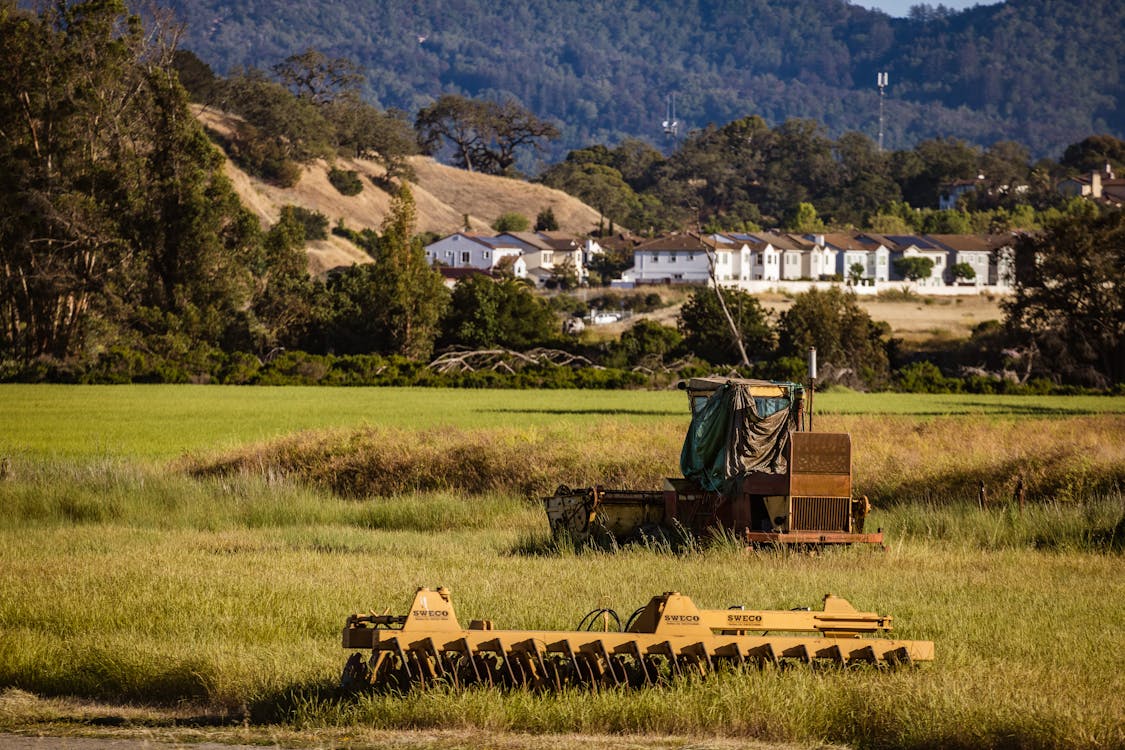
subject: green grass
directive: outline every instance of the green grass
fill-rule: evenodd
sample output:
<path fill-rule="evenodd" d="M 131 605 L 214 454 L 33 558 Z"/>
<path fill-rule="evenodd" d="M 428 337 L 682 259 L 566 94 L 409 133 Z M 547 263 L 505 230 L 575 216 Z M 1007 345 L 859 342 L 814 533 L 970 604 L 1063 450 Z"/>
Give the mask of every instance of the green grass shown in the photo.
<path fill-rule="evenodd" d="M 99 386 L 18 385 L 0 384 L 0 455 L 87 457 L 170 458 L 184 453 L 226 449 L 308 429 L 372 425 L 421 429 L 441 426 L 482 427 L 551 425 L 582 428 L 598 417 L 642 424 L 671 419 L 681 425 L 687 411 L 686 397 L 679 391 L 537 391 L 359 388 L 202 386 L 157 385 Z M 1125 397 L 1046 397 L 901 394 L 866 394 L 843 391 L 818 394 L 814 400 L 819 415 L 889 414 L 929 416 L 964 414 L 994 416 L 1071 416 L 1091 414 L 1125 414 Z"/>
<path fill-rule="evenodd" d="M 240 716 L 245 708 L 249 723 L 228 741 L 269 743 L 280 733 L 320 747 L 374 731 L 500 733 L 506 746 L 521 746 L 516 733 L 559 735 L 558 744 L 614 734 L 708 738 L 872 747 L 1120 747 L 1125 745 L 1125 652 L 1121 651 L 1125 499 L 1116 478 L 1122 474 L 1123 399 L 1032 399 L 823 395 L 824 428 L 850 430 L 856 443 L 857 481 L 900 500 L 879 505 L 867 523 L 886 529 L 890 550 L 744 551 L 732 545 L 694 546 L 682 553 L 633 547 L 610 553 L 554 547 L 539 508 L 509 487 L 336 493 L 330 477 L 294 467 L 368 472 L 339 446 L 353 445 L 362 456 L 395 456 L 401 470 L 420 477 L 445 476 L 437 458 L 449 449 L 488 452 L 479 472 L 614 471 L 665 472 L 684 424 L 685 399 L 680 393 L 474 392 L 373 389 L 154 387 L 77 388 L 0 386 L 1 456 L 11 457 L 0 486 L 0 731 L 64 733 L 89 730 L 91 707 L 46 704 L 52 696 L 104 701 L 107 714 L 135 715 L 141 703 L 159 712 Z M 348 613 L 405 610 L 418 585 L 451 587 L 459 619 L 488 618 L 508 628 L 572 629 L 590 609 L 609 606 L 626 615 L 661 591 L 680 590 L 706 608 L 815 606 L 828 591 L 894 617 L 895 637 L 934 640 L 938 660 L 918 670 L 767 670 L 637 692 L 503 693 L 491 690 L 341 697 L 333 687 L 345 658 L 338 635 Z M 1010 487 L 996 485 L 993 509 L 981 513 L 962 490 L 1009 465 L 1021 467 L 1048 490 L 1021 514 L 1010 502 Z M 193 468 L 232 461 L 239 469 L 192 474 Z M 967 466 L 957 483 L 938 486 L 943 476 Z M 342 443 L 302 453 L 327 435 Z M 313 436 L 278 437 L 315 427 Z M 150 731 L 173 731 L 154 718 Z"/>

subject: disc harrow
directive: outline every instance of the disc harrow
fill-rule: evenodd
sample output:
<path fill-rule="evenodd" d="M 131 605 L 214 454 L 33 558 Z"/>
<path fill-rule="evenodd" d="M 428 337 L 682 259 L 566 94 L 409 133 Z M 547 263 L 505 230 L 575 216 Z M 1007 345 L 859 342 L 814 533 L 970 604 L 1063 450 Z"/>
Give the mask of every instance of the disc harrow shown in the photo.
<path fill-rule="evenodd" d="M 688 597 L 672 591 L 654 597 L 624 623 L 613 610 L 595 610 L 586 616 L 576 631 L 497 630 L 489 620 L 473 620 L 467 629 L 459 624 L 447 589 L 419 588 L 408 615 L 350 615 L 343 631 L 343 648 L 357 650 L 347 661 L 341 680 L 343 686 L 398 690 L 442 684 L 457 687 L 476 685 L 555 690 L 571 687 L 638 687 L 666 683 L 675 679 L 749 667 L 779 667 L 797 664 L 903 666 L 934 660 L 934 647 L 931 641 L 909 641 L 870 636 L 891 630 L 891 617 L 857 610 L 841 597 L 826 595 L 823 610 L 706 610 L 697 608 Z"/>

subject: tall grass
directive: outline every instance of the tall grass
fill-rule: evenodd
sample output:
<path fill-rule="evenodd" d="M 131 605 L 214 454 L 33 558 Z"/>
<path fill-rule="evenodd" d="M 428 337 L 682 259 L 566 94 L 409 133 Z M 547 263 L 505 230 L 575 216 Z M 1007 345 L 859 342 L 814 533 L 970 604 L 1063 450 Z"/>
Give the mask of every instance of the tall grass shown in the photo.
<path fill-rule="evenodd" d="M 440 490 L 474 493 L 507 492 L 530 497 L 552 493 L 558 484 L 659 489 L 667 476 L 679 476 L 679 455 L 684 429 L 683 421 L 634 424 L 591 418 L 581 430 L 569 425 L 428 430 L 373 428 L 303 433 L 221 455 L 188 460 L 185 467 L 197 476 L 287 476 L 323 486 L 343 496 L 354 497 Z M 984 483 L 987 501 L 994 506 L 1010 503 L 1022 481 L 1025 501 L 1064 503 L 1125 488 L 1125 416 L 1107 415 L 1049 419 L 871 416 L 824 417 L 816 421 L 817 430 L 849 432 L 852 436 L 855 491 L 884 506 L 902 503 L 951 504 L 977 502 L 980 484 Z"/>
<path fill-rule="evenodd" d="M 7 466 L 0 480 L 0 695 L 65 696 L 248 713 L 261 732 L 238 741 L 267 741 L 277 727 L 329 733 L 387 729 L 450 729 L 557 734 L 639 733 L 875 747 L 1125 747 L 1125 654 L 1122 650 L 1123 421 L 1119 414 L 1066 415 L 1083 401 L 1060 402 L 1055 417 L 979 413 L 963 416 L 821 415 L 816 427 L 852 432 L 858 489 L 877 500 L 869 524 L 886 529 L 890 550 L 750 550 L 731 544 L 625 547 L 611 552 L 554 545 L 534 496 L 560 483 L 653 486 L 675 471 L 684 426 L 682 394 L 653 394 L 646 406 L 624 394 L 534 394 L 521 404 L 467 398 L 421 407 L 408 392 L 245 389 L 236 393 L 251 405 L 234 404 L 224 389 L 84 391 L 93 401 L 85 413 L 69 390 L 3 391 L 40 395 L 46 427 L 33 423 L 30 407 L 0 400 L 5 429 Z M 506 628 L 568 630 L 593 608 L 611 607 L 626 615 L 661 591 L 680 590 L 706 608 L 816 606 L 828 591 L 894 617 L 895 637 L 934 640 L 938 660 L 920 670 L 765 670 L 637 692 L 505 693 L 491 690 L 343 696 L 334 687 L 346 655 L 339 645 L 339 631 L 350 612 L 404 611 L 418 585 L 450 586 L 459 619 L 487 618 Z M 0 699 L 0 730 L 35 730 L 41 713 L 27 701 Z M 1022 474 L 1029 502 L 1021 513 L 1011 499 L 1013 472 Z M 976 481 L 988 483 L 991 508 L 976 508 Z M 397 397 L 414 415 L 378 416 Z M 353 402 L 353 413 L 320 417 L 317 409 L 339 409 Z M 268 401 L 274 411 L 265 416 L 249 413 Z"/>
<path fill-rule="evenodd" d="M 746 553 L 720 546 L 679 555 L 639 548 L 531 558 L 511 553 L 521 536 L 534 532 L 538 519 L 499 512 L 488 529 L 382 530 L 336 524 L 214 530 L 150 528 L 104 522 L 4 530 L 0 563 L 0 684 L 38 693 L 173 704 L 187 699 L 235 711 L 247 705 L 254 719 L 300 727 L 362 726 L 399 729 L 464 727 L 531 732 L 646 732 L 846 743 L 864 747 L 992 746 L 1119 746 L 1125 691 L 1125 658 L 1115 646 L 1123 625 L 1119 555 L 1077 550 L 1043 552 L 1031 546 L 981 548 L 903 534 L 886 552 L 845 548 L 812 555 L 783 550 Z M 660 590 L 682 590 L 706 608 L 815 606 L 827 591 L 845 595 L 857 606 L 894 614 L 896 637 L 934 639 L 939 660 L 919 670 L 891 673 L 876 670 L 752 672 L 643 692 L 568 693 L 558 696 L 487 691 L 355 697 L 338 696 L 332 688 L 346 654 L 339 647 L 339 630 L 350 611 L 405 611 L 415 585 L 449 585 L 461 621 L 486 616 L 500 627 L 571 630 L 589 609 L 608 606 L 626 614 Z"/>

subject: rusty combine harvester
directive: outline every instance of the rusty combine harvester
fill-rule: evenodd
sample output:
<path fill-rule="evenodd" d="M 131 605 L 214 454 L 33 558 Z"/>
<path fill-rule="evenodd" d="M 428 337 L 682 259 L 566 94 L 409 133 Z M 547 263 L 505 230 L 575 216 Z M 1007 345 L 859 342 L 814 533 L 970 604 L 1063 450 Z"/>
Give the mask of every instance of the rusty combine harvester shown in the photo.
<path fill-rule="evenodd" d="M 856 610 L 843 598 L 826 595 L 822 611 L 794 610 L 698 609 L 688 597 L 673 591 L 656 596 L 623 623 L 611 610 L 593 610 L 574 631 L 497 630 L 488 620 L 473 620 L 467 629 L 459 624 L 447 589 L 418 588 L 408 615 L 352 615 L 343 629 L 343 648 L 359 650 L 348 659 L 342 675 L 342 686 L 405 690 L 439 684 L 457 687 L 480 685 L 558 690 L 573 686 L 602 687 L 655 685 L 688 675 L 703 676 L 727 668 L 800 664 L 903 666 L 934 660 L 934 647 L 931 641 L 907 641 L 867 636 L 891 630 L 891 617 Z"/>
<path fill-rule="evenodd" d="M 703 536 L 717 531 L 738 536 L 748 543 L 841 544 L 860 543 L 883 544 L 883 532 L 864 533 L 864 521 L 869 508 L 866 498 L 852 496 L 851 435 L 811 431 L 812 412 L 805 413 L 805 387 L 797 383 L 711 377 L 692 379 L 680 385 L 688 394 L 692 417 L 681 455 L 682 478 L 666 478 L 663 490 L 616 490 L 597 487 L 576 489 L 560 486 L 554 495 L 543 500 L 553 534 L 584 544 L 587 540 L 624 542 L 643 536 L 669 536 L 677 530 Z"/>

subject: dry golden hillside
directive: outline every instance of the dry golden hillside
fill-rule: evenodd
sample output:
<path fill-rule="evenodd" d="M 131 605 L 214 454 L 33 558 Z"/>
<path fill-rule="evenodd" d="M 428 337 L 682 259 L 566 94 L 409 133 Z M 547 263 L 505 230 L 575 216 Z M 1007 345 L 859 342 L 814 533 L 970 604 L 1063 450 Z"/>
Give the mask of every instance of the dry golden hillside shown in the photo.
<path fill-rule="evenodd" d="M 533 219 L 544 208 L 551 207 L 561 230 L 583 235 L 596 227 L 600 216 L 596 211 L 568 194 L 540 185 L 512 179 L 468 172 L 437 163 L 432 158 L 419 156 L 409 159 L 418 178 L 411 186 L 417 205 L 418 231 L 448 233 L 464 228 L 466 214 L 471 230 L 488 232 L 490 224 L 503 213 L 516 212 Z M 334 164 L 341 169 L 354 170 L 363 177 L 364 190 L 356 196 L 343 196 L 328 182 L 327 175 L 330 164 L 320 160 L 307 165 L 298 184 L 292 188 L 280 188 L 244 173 L 228 159 L 224 169 L 245 205 L 267 225 L 277 220 L 283 205 L 296 205 L 324 213 L 333 225 L 340 219 L 351 229 L 379 228 L 389 208 L 391 196 L 371 182 L 371 177 L 379 177 L 385 172 L 380 165 L 371 160 L 338 158 Z M 343 238 L 331 234 L 330 239 L 309 243 L 310 272 L 321 273 L 333 267 L 371 261 L 365 253 Z M 229 132 L 232 117 L 216 111 L 197 108 L 197 116 L 207 128 L 222 133 Z"/>

